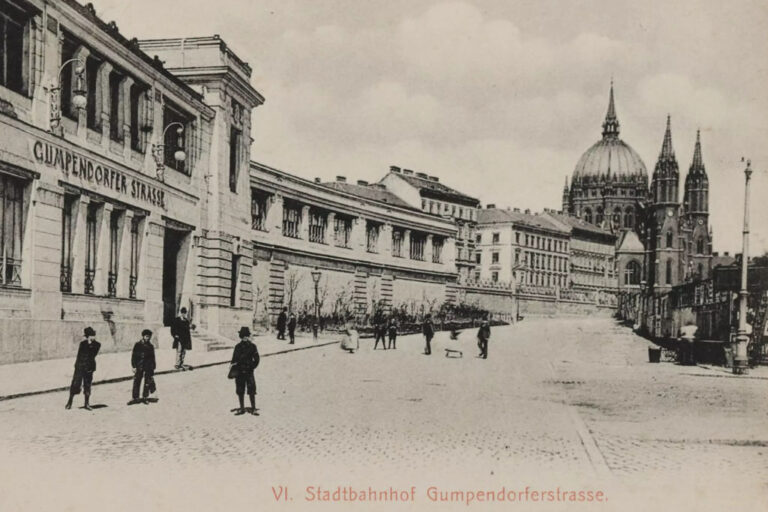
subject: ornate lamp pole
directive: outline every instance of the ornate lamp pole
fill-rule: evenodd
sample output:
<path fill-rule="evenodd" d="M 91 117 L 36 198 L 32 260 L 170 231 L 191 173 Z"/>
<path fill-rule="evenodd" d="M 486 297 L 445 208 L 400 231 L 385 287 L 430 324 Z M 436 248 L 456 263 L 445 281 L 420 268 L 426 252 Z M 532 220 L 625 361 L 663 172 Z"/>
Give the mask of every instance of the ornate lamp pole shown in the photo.
<path fill-rule="evenodd" d="M 320 270 L 315 266 L 311 274 L 314 285 L 314 316 L 312 329 L 313 331 L 313 341 L 317 343 L 318 337 L 318 331 L 319 309 L 319 300 L 318 287 L 320 279 L 322 274 Z"/>
<path fill-rule="evenodd" d="M 748 364 L 747 347 L 750 337 L 747 331 L 747 305 L 749 293 L 747 287 L 748 266 L 749 220 L 749 186 L 752 172 L 751 165 L 751 161 L 747 159 L 747 164 L 744 171 L 745 175 L 745 189 L 744 212 L 741 281 L 741 289 L 739 295 L 739 322 L 734 351 L 733 374 L 747 374 Z"/>
<path fill-rule="evenodd" d="M 87 103 L 86 90 L 84 84 L 83 76 L 85 69 L 85 64 L 83 60 L 78 58 L 73 58 L 63 63 L 59 69 L 57 82 L 50 89 L 50 121 L 49 126 L 52 131 L 59 127 L 61 119 L 61 75 L 65 67 L 70 64 L 77 62 L 77 65 L 74 70 L 76 75 L 76 82 L 74 90 L 73 88 L 72 105 L 78 109 L 82 109 L 86 107 Z"/>
<path fill-rule="evenodd" d="M 174 153 L 175 161 L 182 162 L 186 159 L 186 155 L 183 149 L 183 139 L 184 127 L 182 123 L 178 122 L 172 122 L 164 128 L 161 138 L 162 143 L 153 144 L 151 151 L 156 163 L 156 176 L 159 181 L 164 181 L 165 155 L 165 135 L 170 127 L 177 126 L 176 132 L 177 134 L 177 149 Z"/>

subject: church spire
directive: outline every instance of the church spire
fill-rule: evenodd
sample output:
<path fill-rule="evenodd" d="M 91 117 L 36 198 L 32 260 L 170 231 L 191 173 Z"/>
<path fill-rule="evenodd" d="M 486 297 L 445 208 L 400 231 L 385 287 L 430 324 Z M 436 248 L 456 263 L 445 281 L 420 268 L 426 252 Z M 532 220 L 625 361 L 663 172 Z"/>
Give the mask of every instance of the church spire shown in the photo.
<path fill-rule="evenodd" d="M 603 124 L 603 139 L 614 139 L 619 137 L 619 122 L 616 115 L 614 98 L 613 79 L 611 83 L 608 109 L 605 120 Z"/>
<path fill-rule="evenodd" d="M 669 114 L 667 117 L 667 124 L 662 147 L 659 159 L 674 159 L 675 157 L 674 150 L 672 146 L 671 127 L 671 117 Z"/>
<path fill-rule="evenodd" d="M 693 174 L 706 174 L 702 156 L 701 148 L 700 135 L 700 130 L 697 130 L 697 136 L 695 145 L 695 149 L 692 163 L 689 172 Z"/>

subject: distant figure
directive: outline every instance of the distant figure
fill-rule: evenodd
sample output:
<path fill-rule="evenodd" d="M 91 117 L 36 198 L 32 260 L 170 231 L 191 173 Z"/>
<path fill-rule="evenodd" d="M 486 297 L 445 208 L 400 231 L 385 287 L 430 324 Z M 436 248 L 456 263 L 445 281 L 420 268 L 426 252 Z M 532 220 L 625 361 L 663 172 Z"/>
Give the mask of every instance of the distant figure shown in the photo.
<path fill-rule="evenodd" d="M 235 372 L 236 393 L 238 397 L 239 404 L 239 408 L 235 414 L 242 415 L 246 413 L 244 405 L 244 395 L 247 390 L 251 407 L 251 414 L 255 415 L 259 415 L 255 407 L 256 384 L 253 371 L 259 366 L 260 358 L 256 345 L 251 342 L 250 338 L 251 334 L 248 327 L 244 326 L 240 328 L 238 335 L 241 340 L 234 348 L 231 364 L 231 371 Z"/>
<path fill-rule="evenodd" d="M 385 337 L 386 335 L 386 323 L 381 317 L 377 317 L 377 320 L 375 320 L 374 329 L 375 342 L 374 346 L 374 350 L 376 350 L 378 346 L 379 341 L 381 341 L 382 346 L 385 351 L 387 349 Z"/>
<path fill-rule="evenodd" d="M 295 332 L 297 321 L 295 314 L 291 312 L 287 325 L 288 329 L 289 339 L 290 339 L 289 344 L 295 344 Z"/>
<path fill-rule="evenodd" d="M 681 327 L 679 334 L 680 346 L 680 363 L 684 365 L 695 365 L 694 347 L 698 328 L 690 319 L 685 326 Z"/>
<path fill-rule="evenodd" d="M 388 349 L 396 349 L 396 342 L 398 331 L 398 324 L 396 318 L 392 317 L 389 322 L 388 329 L 387 327 L 388 332 L 389 344 Z"/>
<path fill-rule="evenodd" d="M 488 349 L 488 341 L 491 335 L 490 326 L 488 320 L 484 320 L 479 328 L 477 336 L 478 340 L 478 346 L 480 350 L 479 358 L 487 359 Z"/>
<path fill-rule="evenodd" d="M 423 322 L 422 327 L 422 331 L 426 342 L 424 354 L 427 355 L 431 355 L 431 341 L 434 336 L 434 326 L 431 318 L 431 314 L 427 314 Z"/>
<path fill-rule="evenodd" d="M 95 359 L 99 351 L 101 344 L 95 340 L 95 331 L 89 326 L 84 329 L 84 339 L 80 342 L 74 366 L 74 373 L 71 384 L 69 398 L 65 406 L 66 409 L 71 409 L 74 396 L 80 393 L 81 385 L 84 395 L 84 408 L 87 410 L 92 410 L 89 403 L 93 378 L 93 374 L 96 369 L 96 363 Z"/>
<path fill-rule="evenodd" d="M 181 307 L 179 316 L 175 318 L 171 324 L 171 333 L 173 337 L 173 348 L 177 350 L 177 353 L 175 369 L 180 370 L 188 369 L 184 362 L 186 351 L 191 350 L 192 346 L 191 342 L 190 325 L 190 321 L 187 316 L 187 308 Z"/>
<path fill-rule="evenodd" d="M 354 325 L 346 324 L 344 329 L 342 332 L 343 336 L 341 342 L 341 348 L 347 351 L 351 354 L 359 349 L 359 334 Z"/>
<path fill-rule="evenodd" d="M 156 387 L 154 379 L 154 372 L 156 368 L 155 352 L 154 347 L 151 342 L 152 331 L 145 328 L 142 332 L 142 339 L 135 344 L 133 349 L 131 361 L 134 374 L 132 393 L 132 400 L 128 402 L 128 405 L 139 403 L 139 392 L 143 378 L 144 383 L 142 395 L 143 402 L 147 404 L 148 396 L 156 391 Z"/>
<path fill-rule="evenodd" d="M 456 323 L 452 322 L 450 325 L 450 339 L 453 340 L 457 340 L 461 331 L 457 330 Z"/>
<path fill-rule="evenodd" d="M 285 333 L 287 321 L 287 308 L 283 307 L 278 317 L 277 322 L 277 328 L 278 332 L 277 337 L 278 340 L 285 340 Z"/>

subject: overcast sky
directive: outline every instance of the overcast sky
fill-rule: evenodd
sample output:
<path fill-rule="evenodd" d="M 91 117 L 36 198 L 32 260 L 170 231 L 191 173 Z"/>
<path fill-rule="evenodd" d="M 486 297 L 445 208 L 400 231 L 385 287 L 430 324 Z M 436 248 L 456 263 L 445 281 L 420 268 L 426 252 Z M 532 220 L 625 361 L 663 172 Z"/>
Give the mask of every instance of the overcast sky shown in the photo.
<path fill-rule="evenodd" d="M 562 187 L 582 153 L 599 139 L 607 105 L 609 84 L 613 76 L 622 138 L 639 152 L 651 174 L 660 149 L 667 113 L 672 115 L 673 143 L 681 170 L 681 187 L 692 158 L 696 129 L 701 127 L 704 160 L 710 179 L 711 222 L 714 228 L 715 251 L 740 250 L 744 186 L 742 155 L 753 160 L 752 255 L 768 249 L 768 5 L 763 1 L 609 1 L 491 0 L 457 1 L 423 0 L 218 0 L 94 0 L 97 12 L 106 21 L 115 20 L 124 36 L 142 38 L 220 35 L 253 69 L 252 83 L 267 99 L 254 113 L 252 159 L 307 177 L 379 180 L 392 164 L 440 176 L 443 181 L 487 203 L 524 208 L 560 207 Z"/>

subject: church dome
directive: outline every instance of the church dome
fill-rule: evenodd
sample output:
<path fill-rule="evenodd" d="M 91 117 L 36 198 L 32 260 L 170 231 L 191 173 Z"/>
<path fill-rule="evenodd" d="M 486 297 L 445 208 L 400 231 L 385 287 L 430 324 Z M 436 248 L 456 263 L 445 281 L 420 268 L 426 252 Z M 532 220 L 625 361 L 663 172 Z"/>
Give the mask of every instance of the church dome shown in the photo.
<path fill-rule="evenodd" d="M 642 160 L 636 151 L 619 138 L 619 123 L 615 111 L 614 103 L 613 86 L 611 86 L 608 111 L 603 126 L 603 138 L 587 150 L 580 158 L 574 170 L 572 180 L 574 182 L 611 180 L 612 181 L 633 181 L 638 178 L 647 178 L 647 170 Z"/>

